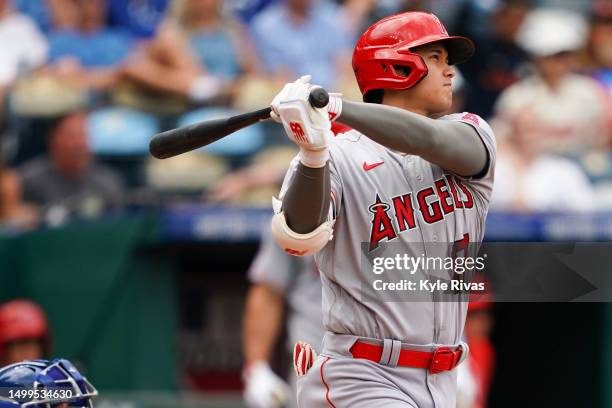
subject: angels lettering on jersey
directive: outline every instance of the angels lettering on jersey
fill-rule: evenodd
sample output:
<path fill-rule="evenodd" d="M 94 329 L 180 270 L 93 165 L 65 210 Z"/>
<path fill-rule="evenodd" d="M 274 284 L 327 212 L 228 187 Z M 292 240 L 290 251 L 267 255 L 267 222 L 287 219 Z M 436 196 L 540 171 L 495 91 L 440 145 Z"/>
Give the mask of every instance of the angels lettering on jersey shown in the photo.
<path fill-rule="evenodd" d="M 369 206 L 369 211 L 373 214 L 371 223 L 370 244 L 370 251 L 377 248 L 381 240 L 391 241 L 396 238 L 400 233 L 417 228 L 416 216 L 420 216 L 425 223 L 432 224 L 443 220 L 445 215 L 449 214 L 457 209 L 471 209 L 474 205 L 473 195 L 460 179 L 454 176 L 448 175 L 435 181 L 434 185 L 423 189 L 415 193 L 411 192 L 393 197 L 390 202 L 383 202 L 377 193 L 374 203 Z"/>

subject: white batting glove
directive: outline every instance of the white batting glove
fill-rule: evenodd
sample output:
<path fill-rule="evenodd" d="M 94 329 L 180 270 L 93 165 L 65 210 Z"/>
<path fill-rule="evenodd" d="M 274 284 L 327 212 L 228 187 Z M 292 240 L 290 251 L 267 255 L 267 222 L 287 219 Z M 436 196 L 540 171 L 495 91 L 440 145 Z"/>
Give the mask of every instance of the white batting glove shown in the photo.
<path fill-rule="evenodd" d="M 280 408 L 286 405 L 289 400 L 291 393 L 290 386 L 286 383 L 272 371 L 267 362 L 263 361 L 258 361 L 249 365 L 243 372 L 243 378 L 245 382 L 244 398 L 246 405 L 250 408 Z"/>
<path fill-rule="evenodd" d="M 300 148 L 300 160 L 306 167 L 319 168 L 324 166 L 329 158 L 328 146 L 329 140 L 333 137 L 329 116 L 325 108 L 313 108 L 309 103 L 308 99 L 312 86 L 308 82 L 311 76 L 307 75 L 300 78 L 294 82 L 286 84 L 279 94 L 273 100 L 271 106 L 274 116 L 280 119 L 290 140 L 297 144 Z"/>
<path fill-rule="evenodd" d="M 328 112 L 329 119 L 333 122 L 339 117 L 342 111 L 342 93 L 329 92 L 329 101 L 324 109 Z M 279 123 L 283 123 L 282 122 L 280 117 L 273 109 L 270 115 L 273 120 Z M 283 90 L 276 96 L 272 102 L 273 105 L 277 100 L 277 99 L 285 89 L 284 87 Z M 308 78 L 308 81 L 310 81 L 310 76 L 305 76 L 299 79 Z M 286 87 L 294 83 L 289 83 L 284 86 Z"/>

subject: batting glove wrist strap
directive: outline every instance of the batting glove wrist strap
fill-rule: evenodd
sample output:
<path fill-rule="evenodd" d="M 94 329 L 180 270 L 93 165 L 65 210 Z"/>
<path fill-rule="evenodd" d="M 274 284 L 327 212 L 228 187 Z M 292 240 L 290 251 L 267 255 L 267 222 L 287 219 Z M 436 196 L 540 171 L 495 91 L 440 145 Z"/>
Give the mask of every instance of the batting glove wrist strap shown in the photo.
<path fill-rule="evenodd" d="M 329 151 L 327 147 L 325 147 L 319 150 L 308 150 L 301 147 L 299 154 L 299 159 L 302 164 L 307 167 L 312 168 L 320 168 L 324 167 L 329 159 Z"/>
<path fill-rule="evenodd" d="M 329 93 L 329 102 L 325 109 L 328 111 L 330 121 L 335 121 L 340 115 L 342 111 L 342 100 L 341 98 L 342 94 L 338 93 Z"/>

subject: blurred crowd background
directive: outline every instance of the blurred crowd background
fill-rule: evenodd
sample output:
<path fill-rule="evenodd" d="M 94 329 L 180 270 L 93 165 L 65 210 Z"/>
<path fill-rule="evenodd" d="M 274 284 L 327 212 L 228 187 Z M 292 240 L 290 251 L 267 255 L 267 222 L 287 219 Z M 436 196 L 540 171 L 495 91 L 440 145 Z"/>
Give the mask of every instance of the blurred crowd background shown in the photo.
<path fill-rule="evenodd" d="M 32 332 L 0 328 L 0 341 L 26 340 L 13 359 L 48 354 L 53 347 L 93 370 L 95 384 L 103 390 L 182 389 L 217 391 L 240 389 L 241 352 L 239 323 L 248 284 L 244 274 L 257 248 L 257 242 L 237 239 L 225 245 L 213 238 L 203 246 L 189 239 L 162 245 L 149 239 L 154 231 L 146 219 L 117 224 L 120 217 L 166 216 L 168 210 L 178 226 L 199 207 L 215 209 L 192 228 L 206 235 L 251 228 L 251 221 L 238 212 L 215 219 L 217 209 L 268 208 L 295 150 L 279 125 L 267 120 L 204 148 L 166 161 L 148 155 L 148 142 L 155 133 L 196 122 L 264 108 L 286 82 L 308 73 L 314 82 L 349 99 L 361 100 L 350 63 L 354 42 L 369 25 L 388 14 L 421 9 L 439 15 L 451 33 L 472 37 L 478 50 L 472 60 L 456 68 L 454 111 L 469 111 L 488 120 L 497 134 L 498 158 L 491 213 L 604 214 L 612 209 L 612 0 L 6 0 L 0 0 L 0 270 L 0 301 L 20 296 L 35 299 L 48 313 L 51 324 L 36 304 L 9 303 L 8 310 L 19 316 L 33 316 Z M 599 309 L 564 309 L 565 315 L 579 319 L 584 328 L 565 335 L 589 333 L 580 347 L 601 356 L 601 333 L 588 332 L 604 312 Z M 535 330 L 554 322 L 557 328 L 567 322 L 549 308 L 532 313 L 533 321 L 524 325 Z M 517 326 L 526 308 L 488 315 L 479 327 L 488 335 L 494 321 L 503 315 Z M 492 336 L 503 360 L 512 365 L 511 335 L 504 331 Z M 493 382 L 493 397 L 499 407 L 509 386 L 490 372 L 486 382 Z M 192 401 L 149 402 L 124 406 L 191 406 Z M 574 398 L 590 407 L 605 397 Z M 593 368 L 581 358 L 570 367 Z M 99 339 L 101 332 L 122 333 L 116 337 Z M 172 262 L 173 278 L 160 272 Z M 583 389 L 597 386 L 581 375 Z M 276 356 L 276 366 L 286 367 L 282 356 Z M 522 372 L 516 367 L 501 376 Z"/>
<path fill-rule="evenodd" d="M 5 51 L 0 65 L 0 122 L 1 130 L 0 225 L 7 230 L 22 230 L 44 225 L 60 225 L 75 217 L 93 217 L 131 205 L 156 205 L 181 201 L 267 206 L 288 161 L 295 154 L 278 125 L 263 122 L 199 151 L 161 162 L 147 156 L 148 140 L 157 132 L 203 120 L 265 107 L 284 83 L 303 74 L 312 74 L 313 81 L 352 99 L 359 99 L 350 63 L 352 45 L 361 32 L 380 17 L 405 10 L 428 10 L 440 15 L 451 32 L 474 38 L 478 51 L 471 61 L 457 68 L 455 110 L 471 111 L 491 121 L 497 133 L 500 159 L 492 208 L 515 211 L 598 211 L 612 208 L 612 166 L 610 156 L 612 65 L 612 5 L 607 1 L 464 0 L 452 1 L 350 0 L 335 2 L 328 0 L 1 0 L 0 5 L 0 47 Z"/>

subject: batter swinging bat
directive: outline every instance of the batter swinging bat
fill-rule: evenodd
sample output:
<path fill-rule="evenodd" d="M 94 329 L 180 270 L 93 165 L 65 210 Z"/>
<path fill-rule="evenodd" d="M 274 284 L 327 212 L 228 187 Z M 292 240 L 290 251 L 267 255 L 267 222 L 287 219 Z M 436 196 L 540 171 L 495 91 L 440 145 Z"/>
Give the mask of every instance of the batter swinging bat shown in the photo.
<path fill-rule="evenodd" d="M 271 107 L 226 118 L 210 120 L 156 134 L 151 141 L 149 147 L 150 153 L 155 157 L 159 159 L 163 159 L 172 157 L 207 145 L 243 128 L 263 120 L 270 119 Z M 322 87 L 315 87 L 310 93 L 309 98 L 309 102 L 313 107 L 322 108 L 328 104 L 329 100 L 329 95 Z"/>

